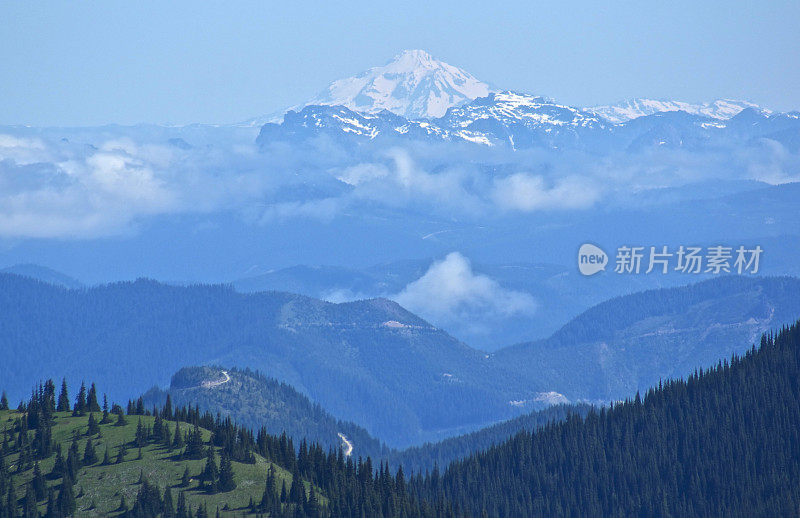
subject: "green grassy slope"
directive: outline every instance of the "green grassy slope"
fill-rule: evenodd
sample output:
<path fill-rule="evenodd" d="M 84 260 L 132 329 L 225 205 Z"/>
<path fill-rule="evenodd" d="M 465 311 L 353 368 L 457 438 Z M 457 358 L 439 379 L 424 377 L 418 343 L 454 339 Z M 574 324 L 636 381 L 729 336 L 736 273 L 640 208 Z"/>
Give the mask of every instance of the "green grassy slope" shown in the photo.
<path fill-rule="evenodd" d="M 205 503 L 212 514 L 219 506 L 223 515 L 238 516 L 251 500 L 260 502 L 270 466 L 274 466 L 279 490 L 283 480 L 289 488 L 292 478 L 291 473 L 257 455 L 255 464 L 233 463 L 237 488 L 227 493 L 208 494 L 203 491 L 197 478 L 204 468 L 205 460 L 187 460 L 179 458 L 179 450 L 170 450 L 163 446 L 148 444 L 141 449 L 141 456 L 133 443 L 140 416 L 126 416 L 127 425 L 116 426 L 114 415 L 111 423 L 100 425 L 100 433 L 87 438 L 88 416 L 72 417 L 70 413 L 56 413 L 53 429 L 53 442 L 60 444 L 65 457 L 75 433 L 79 434 L 78 450 L 82 456 L 87 439 L 93 441 L 99 462 L 79 469 L 75 484 L 75 492 L 77 503 L 77 516 L 106 516 L 116 514 L 122 495 L 130 507 L 139 489 L 141 475 L 162 491 L 168 486 L 173 489 L 173 499 L 177 502 L 178 494 L 183 490 L 191 509 Z M 25 485 L 33 478 L 33 468 L 18 472 L 18 454 L 6 452 L 3 457 L 12 474 L 16 494 L 21 500 L 25 493 Z M 23 415 L 13 410 L 0 411 L 0 432 L 11 429 L 15 420 Z M 49 486 L 58 490 L 61 479 L 51 480 L 47 478 L 55 463 L 55 454 L 39 462 Z M 119 448 L 124 442 L 128 448 L 123 463 L 115 464 Z M 182 476 L 187 466 L 192 477 L 188 487 L 181 487 Z M 111 465 L 102 465 L 105 448 L 110 448 Z M 143 425 L 152 426 L 155 418 L 141 415 Z M 190 430 L 191 424 L 180 423 L 182 431 Z M 202 429 L 204 441 L 210 439 L 210 432 Z M 46 499 L 40 502 L 40 512 L 45 512 Z M 174 434 L 175 422 L 165 420 Z"/>

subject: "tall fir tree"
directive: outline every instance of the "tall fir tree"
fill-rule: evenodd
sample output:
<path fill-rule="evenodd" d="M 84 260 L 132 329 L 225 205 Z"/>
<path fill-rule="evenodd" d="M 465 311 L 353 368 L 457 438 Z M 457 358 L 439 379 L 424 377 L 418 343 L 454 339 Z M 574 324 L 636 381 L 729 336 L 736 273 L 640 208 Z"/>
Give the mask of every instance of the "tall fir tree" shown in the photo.
<path fill-rule="evenodd" d="M 59 412 L 70 412 L 70 403 L 66 379 L 64 378 L 62 382 L 61 390 L 59 396 L 56 410 Z"/>
<path fill-rule="evenodd" d="M 96 386 L 94 382 L 92 382 L 88 392 L 86 405 L 87 405 L 86 411 L 90 412 L 100 412 L 101 410 L 100 406 L 98 402 Z"/>
<path fill-rule="evenodd" d="M 89 438 L 86 443 L 82 462 L 84 466 L 88 466 L 92 465 L 96 463 L 98 459 L 97 458 L 96 451 L 91 438 Z"/>
<path fill-rule="evenodd" d="M 185 492 L 181 491 L 178 497 L 175 518 L 188 518 L 189 515 L 186 501 Z"/>
<path fill-rule="evenodd" d="M 215 460 L 214 449 L 211 445 L 207 449 L 206 463 L 203 471 L 202 478 L 207 492 L 213 494 L 218 491 L 219 471 Z"/>
<path fill-rule="evenodd" d="M 83 416 L 86 412 L 86 388 L 85 383 L 82 382 L 75 404 L 73 408 L 73 416 Z"/>
<path fill-rule="evenodd" d="M 90 413 L 88 420 L 87 427 L 87 435 L 92 436 L 97 435 L 100 431 L 99 425 L 94 417 L 94 413 Z"/>
<path fill-rule="evenodd" d="M 56 504 L 58 510 L 62 516 L 71 516 L 76 511 L 76 499 L 74 494 L 73 479 L 67 474 L 64 478 L 61 485 Z"/>
<path fill-rule="evenodd" d="M 162 518 L 175 518 L 175 509 L 172 496 L 172 489 L 168 486 L 164 489 Z"/>
<path fill-rule="evenodd" d="M 172 442 L 172 446 L 177 449 L 183 448 L 184 444 L 184 440 L 180 428 L 180 423 L 176 421 L 173 441 Z"/>
<path fill-rule="evenodd" d="M 236 487 L 233 468 L 231 460 L 225 448 L 222 448 L 219 471 L 219 479 L 218 488 L 220 492 L 228 492 L 234 490 Z"/>
<path fill-rule="evenodd" d="M 34 491 L 37 501 L 45 498 L 47 489 L 46 482 L 42 473 L 38 461 L 34 465 L 34 469 L 33 476 L 31 480 L 31 485 Z"/>

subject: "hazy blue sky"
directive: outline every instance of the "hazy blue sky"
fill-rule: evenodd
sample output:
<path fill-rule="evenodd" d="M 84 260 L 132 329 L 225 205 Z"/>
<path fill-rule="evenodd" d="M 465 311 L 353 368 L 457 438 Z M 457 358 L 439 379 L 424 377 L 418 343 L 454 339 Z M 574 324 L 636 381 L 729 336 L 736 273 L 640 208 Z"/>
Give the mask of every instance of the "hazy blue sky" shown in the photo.
<path fill-rule="evenodd" d="M 551 96 L 569 104 L 588 105 L 641 96 L 699 101 L 721 97 L 744 98 L 778 110 L 800 109 L 800 0 L 759 2 L 743 1 L 600 2 L 593 1 L 417 2 L 298 2 L 96 1 L 0 1 L 0 124 L 65 125 L 149 122 L 179 123 L 239 121 L 306 100 L 333 80 L 385 62 L 402 49 L 421 48 L 498 86 Z"/>

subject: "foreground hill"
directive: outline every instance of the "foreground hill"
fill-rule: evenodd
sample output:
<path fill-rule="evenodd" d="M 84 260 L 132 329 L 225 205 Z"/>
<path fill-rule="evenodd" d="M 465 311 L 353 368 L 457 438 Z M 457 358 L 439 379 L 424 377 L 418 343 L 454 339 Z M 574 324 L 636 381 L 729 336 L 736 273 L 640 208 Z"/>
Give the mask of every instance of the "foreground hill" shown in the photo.
<path fill-rule="evenodd" d="M 10 411 L 5 393 L 0 398 L 0 423 L 4 429 L 0 459 L 0 515 L 4 518 L 64 518 L 74 516 L 114 516 L 128 518 L 206 518 L 214 516 L 306 517 L 313 518 L 378 516 L 393 517 L 454 517 L 462 514 L 441 500 L 432 505 L 409 496 L 402 469 L 393 475 L 384 463 L 375 469 L 370 458 L 354 460 L 337 449 L 326 453 L 319 444 L 302 441 L 297 447 L 287 435 L 272 436 L 262 428 L 256 434 L 225 419 L 187 407 L 174 408 L 168 401 L 163 407 L 145 411 L 142 399 L 128 403 L 127 411 L 115 404 L 109 409 L 105 397 L 101 409 L 95 384 L 81 386 L 73 406 L 65 381 L 57 398 L 55 383 L 51 379 L 34 389 L 29 400 Z"/>
<path fill-rule="evenodd" d="M 349 443 L 352 447 L 351 456 L 377 458 L 383 455 L 385 448 L 365 430 L 354 423 L 338 420 L 325 411 L 319 404 L 315 404 L 290 386 L 249 370 L 223 369 L 215 367 L 185 367 L 173 375 L 169 388 L 165 390 L 154 388 L 143 395 L 143 402 L 146 408 L 165 405 L 168 396 L 172 404 L 180 406 L 197 406 L 202 410 L 232 418 L 236 423 L 251 429 L 264 428 L 269 434 L 278 435 L 284 432 L 298 442 L 302 439 L 322 445 L 325 449 L 338 448 Z M 339 434 L 343 434 L 348 443 L 344 443 Z"/>
<path fill-rule="evenodd" d="M 584 404 L 571 405 L 559 404 L 478 430 L 441 441 L 401 450 L 389 449 L 356 424 L 336 419 L 288 385 L 248 370 L 224 369 L 217 367 L 186 367 L 174 374 L 170 386 L 167 390 L 153 388 L 142 396 L 144 408 L 165 405 L 169 396 L 171 404 L 192 407 L 230 418 L 235 422 L 250 429 L 263 428 L 268 433 L 276 435 L 285 433 L 298 444 L 303 440 L 320 444 L 326 449 L 341 449 L 353 458 L 366 457 L 388 461 L 391 466 L 403 468 L 406 473 L 425 472 L 498 444 L 523 430 L 534 431 L 552 422 L 565 420 L 570 414 L 585 415 L 594 407 Z"/>
<path fill-rule="evenodd" d="M 109 423 L 99 424 L 97 433 L 88 433 L 88 416 L 73 417 L 72 412 L 57 412 L 53 414 L 52 437 L 54 454 L 47 456 L 35 453 L 20 456 L 20 450 L 12 447 L 4 451 L 0 458 L 7 471 L 4 483 L 14 489 L 4 488 L 0 501 L 8 508 L 8 495 L 15 495 L 15 502 L 26 508 L 26 487 L 44 484 L 33 508 L 45 514 L 48 510 L 48 499 L 58 503 L 66 497 L 58 497 L 64 488 L 64 474 L 59 472 L 58 462 L 65 463 L 74 438 L 78 453 L 73 475 L 73 506 L 76 516 L 124 515 L 124 509 L 133 507 L 144 481 L 158 488 L 161 496 L 168 487 L 172 492 L 173 504 L 178 502 L 179 494 L 183 494 L 188 508 L 194 510 L 205 505 L 212 513 L 217 509 L 246 509 L 251 501 L 261 502 L 268 475 L 272 468 L 279 489 L 283 485 L 291 486 L 293 475 L 284 468 L 259 456 L 254 456 L 252 463 L 232 462 L 237 490 L 210 494 L 203 489 L 202 475 L 206 462 L 206 454 L 193 458 L 182 458 L 182 449 L 165 446 L 161 441 L 148 439 L 138 448 L 137 429 L 139 425 L 151 431 L 156 420 L 151 416 L 126 416 L 126 424 L 119 426 L 116 414 Z M 14 411 L 0 411 L 0 422 L 9 441 L 19 436 L 19 419 L 26 420 L 26 414 Z M 98 457 L 92 461 L 83 459 L 89 441 Z M 200 428 L 203 445 L 211 440 L 211 431 Z M 192 430 L 191 424 L 179 423 L 178 427 L 185 433 Z M 176 422 L 164 420 L 164 424 L 174 433 Z M 218 461 L 222 449 L 213 446 Z M 188 469 L 189 479 L 182 480 Z M 104 460 L 107 450 L 109 459 Z M 100 413 L 94 417 L 99 421 Z"/>
<path fill-rule="evenodd" d="M 795 516 L 800 505 L 800 382 L 800 322 L 771 338 L 763 338 L 759 349 L 752 348 L 746 355 L 680 381 L 669 382 L 632 401 L 551 426 L 533 434 L 524 432 L 500 446 L 451 465 L 442 476 L 432 476 L 415 488 L 417 494 L 428 498 L 439 495 L 479 516 L 485 512 L 490 516 Z"/>

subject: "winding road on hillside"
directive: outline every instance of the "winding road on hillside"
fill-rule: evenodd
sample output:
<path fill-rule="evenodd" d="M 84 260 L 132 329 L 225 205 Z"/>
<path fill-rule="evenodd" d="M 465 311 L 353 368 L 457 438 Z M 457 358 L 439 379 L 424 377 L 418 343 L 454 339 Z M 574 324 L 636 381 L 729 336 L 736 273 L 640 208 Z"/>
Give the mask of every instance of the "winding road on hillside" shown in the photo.
<path fill-rule="evenodd" d="M 202 388 L 213 388 L 229 382 L 231 379 L 227 371 L 222 371 L 223 378 L 218 380 L 210 381 L 206 381 L 202 382 Z"/>
<path fill-rule="evenodd" d="M 343 442 L 344 455 L 347 456 L 351 456 L 354 447 L 351 441 L 348 440 L 346 436 L 342 433 L 341 432 L 337 434 L 339 437 Z"/>

